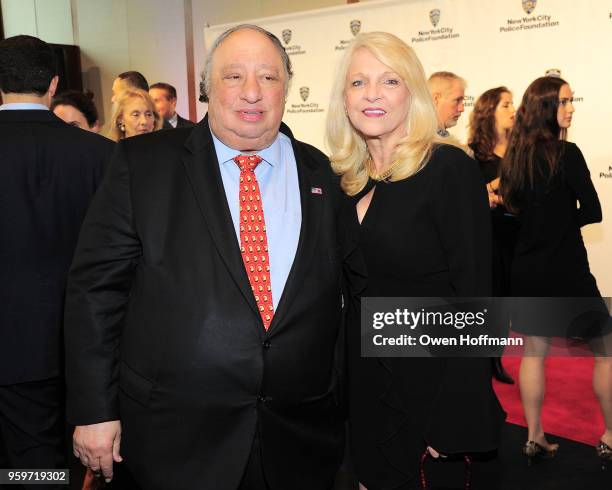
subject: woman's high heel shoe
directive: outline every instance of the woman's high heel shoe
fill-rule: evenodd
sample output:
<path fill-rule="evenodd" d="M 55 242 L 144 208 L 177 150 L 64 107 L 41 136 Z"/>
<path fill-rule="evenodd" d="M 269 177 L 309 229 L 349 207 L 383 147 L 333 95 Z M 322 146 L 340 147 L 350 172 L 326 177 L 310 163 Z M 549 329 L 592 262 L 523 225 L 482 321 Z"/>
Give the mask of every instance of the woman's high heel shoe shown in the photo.
<path fill-rule="evenodd" d="M 600 458 L 602 470 L 605 470 L 607 466 L 607 463 L 612 462 L 612 448 L 600 440 L 596 447 L 596 451 L 599 458 Z"/>
<path fill-rule="evenodd" d="M 532 460 L 538 458 L 545 459 L 549 459 L 555 457 L 558 447 L 553 448 L 555 449 L 547 449 L 543 446 L 534 441 L 529 441 L 523 446 L 522 450 L 523 454 L 527 457 L 528 466 L 531 466 Z"/>

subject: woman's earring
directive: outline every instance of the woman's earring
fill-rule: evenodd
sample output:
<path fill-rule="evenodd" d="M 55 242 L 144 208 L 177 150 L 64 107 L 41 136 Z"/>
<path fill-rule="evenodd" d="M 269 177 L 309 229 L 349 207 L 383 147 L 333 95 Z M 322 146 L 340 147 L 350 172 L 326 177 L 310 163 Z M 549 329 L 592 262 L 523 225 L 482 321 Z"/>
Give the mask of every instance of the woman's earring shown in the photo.
<path fill-rule="evenodd" d="M 125 132 L 125 125 L 122 123 L 120 123 L 119 128 L 121 132 Z"/>

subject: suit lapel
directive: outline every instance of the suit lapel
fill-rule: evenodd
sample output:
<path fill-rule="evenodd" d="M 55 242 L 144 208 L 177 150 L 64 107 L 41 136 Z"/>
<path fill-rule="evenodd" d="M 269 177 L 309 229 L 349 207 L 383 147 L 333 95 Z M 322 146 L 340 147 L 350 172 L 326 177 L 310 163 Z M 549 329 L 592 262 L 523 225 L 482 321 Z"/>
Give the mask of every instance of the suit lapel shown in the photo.
<path fill-rule="evenodd" d="M 255 314 L 259 319 L 259 314 L 243 263 L 220 173 L 219 166 L 208 124 L 207 117 L 195 127 L 185 145 L 188 150 L 184 152 L 183 163 L 200 210 L 206 222 L 216 248 L 238 287 Z"/>
<path fill-rule="evenodd" d="M 294 260 L 270 328 L 270 331 L 280 328 L 299 290 L 303 283 L 303 279 L 306 275 L 318 242 L 318 237 L 325 195 L 313 193 L 313 188 L 324 189 L 323 183 L 319 179 L 302 150 L 296 143 L 288 129 L 281 126 L 281 130 L 289 135 L 291 139 L 297 166 L 301 205 L 301 212 L 302 220 L 297 250 Z"/>

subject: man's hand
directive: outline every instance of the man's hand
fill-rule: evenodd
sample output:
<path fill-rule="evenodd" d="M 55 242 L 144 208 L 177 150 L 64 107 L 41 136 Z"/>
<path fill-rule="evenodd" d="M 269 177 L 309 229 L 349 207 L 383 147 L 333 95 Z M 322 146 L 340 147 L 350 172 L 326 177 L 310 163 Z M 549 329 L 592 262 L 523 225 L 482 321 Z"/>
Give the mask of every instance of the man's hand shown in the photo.
<path fill-rule="evenodd" d="M 95 472 L 101 471 L 107 483 L 111 481 L 113 476 L 113 461 L 118 462 L 122 461 L 120 454 L 121 425 L 119 420 L 118 420 L 89 425 L 76 427 L 73 436 L 73 451 L 75 456 L 79 458 L 83 465 L 89 467 Z"/>
<path fill-rule="evenodd" d="M 446 456 L 440 453 L 434 449 L 430 446 L 427 446 L 427 450 L 432 457 L 436 459 L 441 457 L 442 458 L 446 458 Z"/>

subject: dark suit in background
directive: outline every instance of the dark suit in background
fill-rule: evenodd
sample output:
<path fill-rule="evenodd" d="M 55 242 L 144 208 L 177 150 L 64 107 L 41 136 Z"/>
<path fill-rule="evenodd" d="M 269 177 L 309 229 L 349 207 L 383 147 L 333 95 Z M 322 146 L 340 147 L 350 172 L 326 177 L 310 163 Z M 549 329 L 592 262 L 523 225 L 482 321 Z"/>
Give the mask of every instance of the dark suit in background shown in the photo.
<path fill-rule="evenodd" d="M 0 427 L 0 468 L 54 468 L 64 463 L 63 374 L 62 318 L 65 283 L 81 223 L 91 199 L 103 175 L 105 165 L 115 145 L 101 136 L 70 126 L 47 110 L 0 110 Z"/>
<path fill-rule="evenodd" d="M 183 118 L 177 113 L 176 115 L 177 117 L 177 123 L 176 128 L 191 127 L 195 125 L 192 121 L 187 119 Z M 164 119 L 162 129 L 175 129 L 170 123 L 167 119 Z"/>

